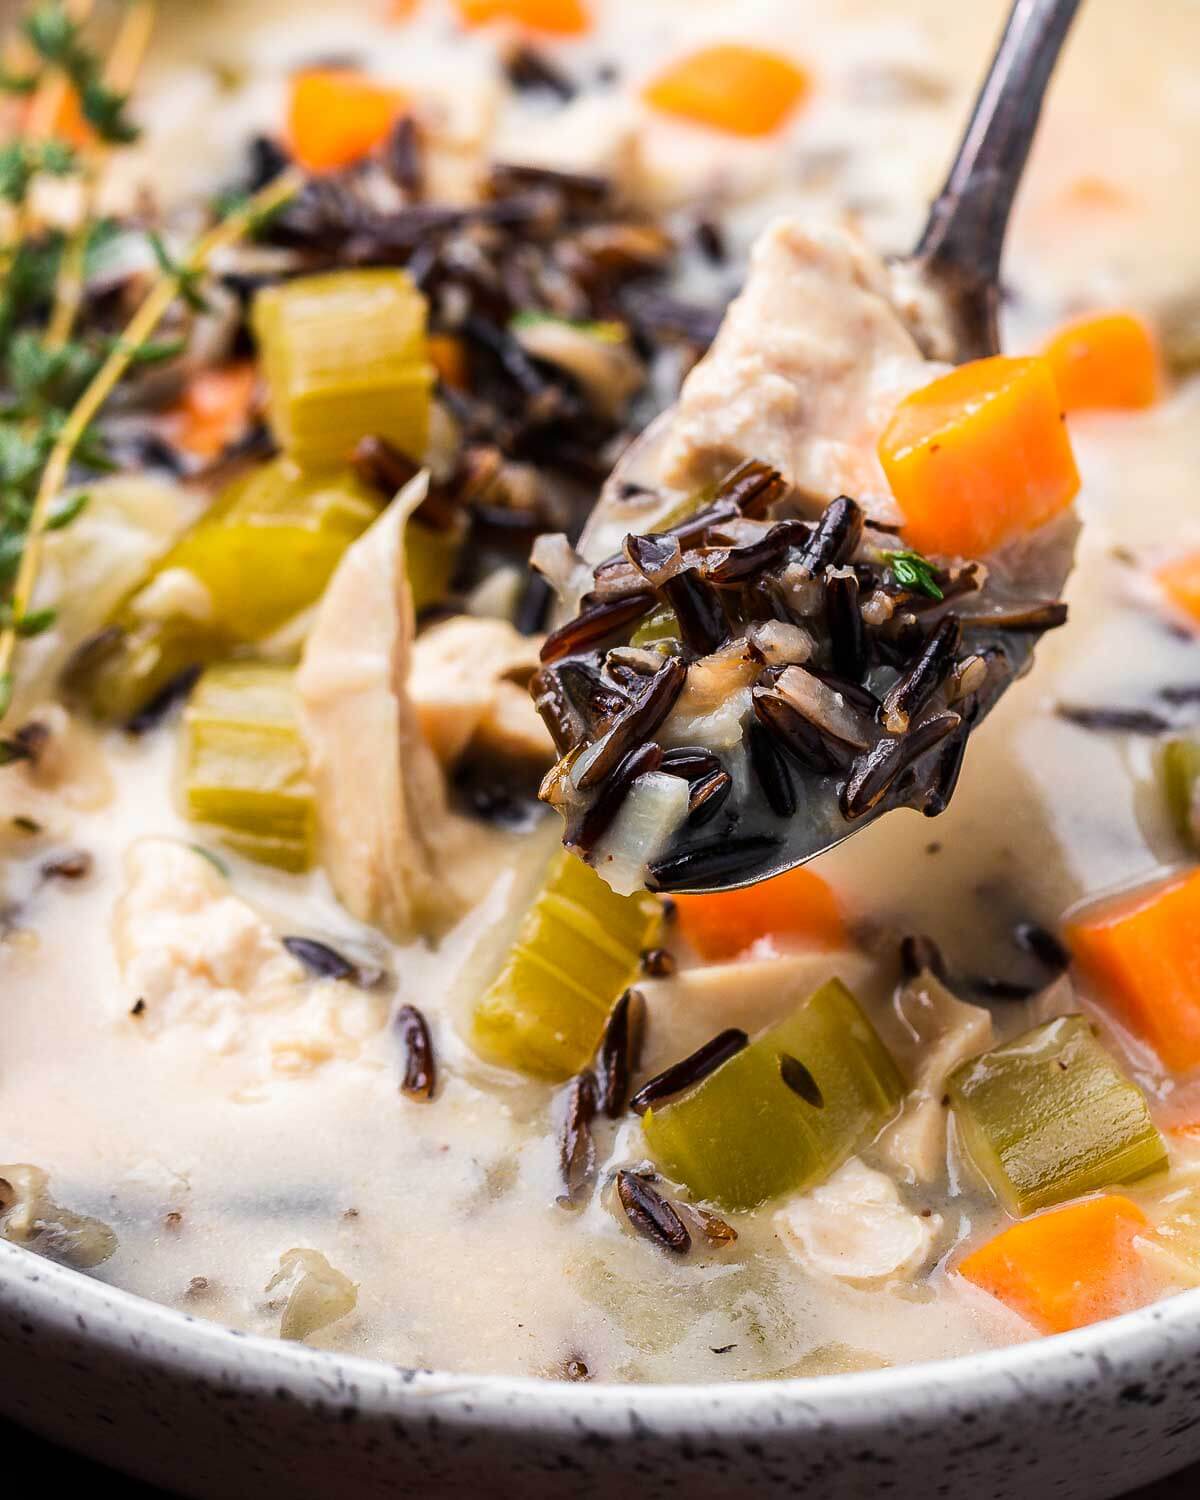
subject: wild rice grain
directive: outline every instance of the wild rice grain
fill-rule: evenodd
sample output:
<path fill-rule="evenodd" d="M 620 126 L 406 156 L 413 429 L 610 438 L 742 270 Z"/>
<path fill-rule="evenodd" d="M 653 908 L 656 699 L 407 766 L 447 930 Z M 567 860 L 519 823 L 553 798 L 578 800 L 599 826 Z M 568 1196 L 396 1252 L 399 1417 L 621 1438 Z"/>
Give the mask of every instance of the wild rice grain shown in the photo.
<path fill-rule="evenodd" d="M 748 1034 L 737 1028 L 727 1028 L 691 1054 L 653 1077 L 638 1090 L 630 1101 L 630 1108 L 641 1116 L 653 1105 L 697 1084 L 748 1045 Z"/>
<path fill-rule="evenodd" d="M 630 987 L 623 994 L 609 1015 L 599 1049 L 600 1104 L 608 1118 L 616 1120 L 627 1108 L 630 1079 L 639 1062 L 645 1023 L 645 1002 L 641 992 Z"/>
<path fill-rule="evenodd" d="M 427 1023 L 422 1013 L 414 1006 L 405 1004 L 397 1012 L 395 1024 L 404 1052 L 404 1067 L 400 1087 L 402 1093 L 413 1100 L 427 1103 L 432 1099 L 436 1082 L 436 1073 L 431 1039 Z"/>
<path fill-rule="evenodd" d="M 637 1231 L 672 1254 L 685 1255 L 691 1248 L 691 1237 L 681 1218 L 672 1205 L 636 1174 L 623 1170 L 618 1172 L 616 1182 L 618 1196 L 627 1218 Z"/>

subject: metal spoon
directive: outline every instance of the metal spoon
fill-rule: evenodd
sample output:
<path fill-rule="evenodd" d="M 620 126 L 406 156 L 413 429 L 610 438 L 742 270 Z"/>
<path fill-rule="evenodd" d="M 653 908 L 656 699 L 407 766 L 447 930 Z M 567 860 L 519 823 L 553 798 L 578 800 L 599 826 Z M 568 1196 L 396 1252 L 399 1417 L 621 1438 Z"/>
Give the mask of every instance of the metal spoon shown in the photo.
<path fill-rule="evenodd" d="M 721 828 L 684 826 L 674 837 L 669 856 L 652 867 L 651 875 L 660 890 L 707 891 L 745 886 L 805 862 L 898 806 L 917 806 L 929 816 L 941 811 L 950 797 L 968 736 L 1012 682 L 1028 668 L 1039 633 L 988 630 L 988 614 L 1021 612 L 1035 601 L 1057 600 L 1070 569 L 1078 527 L 1071 513 L 1037 533 L 1035 543 L 989 577 L 986 604 L 955 601 L 958 614 L 971 619 L 971 641 L 976 651 L 994 652 L 995 668 L 958 729 L 912 764 L 922 774 L 896 787 L 868 812 L 848 822 L 839 806 L 837 776 L 804 777 L 802 806 L 787 820 L 748 796 Z M 938 295 L 949 316 L 960 361 L 998 353 L 999 264 L 1008 216 L 1039 118 L 1044 92 L 1080 0 L 1016 0 L 950 171 L 913 254 L 901 265 Z M 658 480 L 660 450 L 675 413 L 668 409 L 624 453 L 605 485 L 579 546 L 592 564 L 618 551 L 627 533 L 648 534 L 687 499 Z M 925 785 L 936 762 L 935 791 Z"/>

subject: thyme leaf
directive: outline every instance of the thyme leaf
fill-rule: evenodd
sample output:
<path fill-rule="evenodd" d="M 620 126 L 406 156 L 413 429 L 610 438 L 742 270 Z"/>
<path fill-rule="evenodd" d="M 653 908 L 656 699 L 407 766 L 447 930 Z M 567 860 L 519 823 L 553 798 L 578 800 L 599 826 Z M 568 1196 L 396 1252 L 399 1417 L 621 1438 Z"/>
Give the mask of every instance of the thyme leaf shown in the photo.
<path fill-rule="evenodd" d="M 901 586 L 921 592 L 936 600 L 943 600 L 944 594 L 935 577 L 936 570 L 933 564 L 919 552 L 905 549 L 883 553 L 896 580 Z"/>

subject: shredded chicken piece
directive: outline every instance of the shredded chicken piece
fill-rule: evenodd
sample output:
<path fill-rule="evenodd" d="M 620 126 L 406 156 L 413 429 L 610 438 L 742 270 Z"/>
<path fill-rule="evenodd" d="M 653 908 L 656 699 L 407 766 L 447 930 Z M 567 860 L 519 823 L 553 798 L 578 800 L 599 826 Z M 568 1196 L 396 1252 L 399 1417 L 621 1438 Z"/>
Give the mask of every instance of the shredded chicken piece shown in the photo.
<path fill-rule="evenodd" d="M 853 495 L 878 518 L 896 520 L 895 506 L 876 454 L 877 438 L 900 398 L 944 371 L 944 366 L 927 361 L 894 304 L 886 267 L 860 240 L 838 229 L 813 230 L 798 218 L 784 217 L 771 224 L 754 245 L 746 287 L 728 309 L 713 347 L 686 380 L 661 457 L 662 481 L 689 490 L 714 481 L 744 459 L 755 457 L 780 469 L 801 494 L 823 504 L 842 492 Z"/>
<path fill-rule="evenodd" d="M 691 662 L 683 689 L 656 737 L 665 746 L 699 744 L 715 751 L 732 749 L 742 742 L 744 724 L 752 709 L 751 688 L 761 668 L 743 640 Z"/>
<path fill-rule="evenodd" d="M 919 1182 L 931 1182 L 945 1164 L 947 1110 L 943 1102 L 946 1077 L 961 1062 L 987 1049 L 992 1040 L 992 1017 L 986 1009 L 959 1000 L 928 971 L 907 984 L 896 1002 L 902 1019 L 915 1039 L 911 1075 L 914 1083 L 897 1121 L 887 1130 L 880 1144 L 885 1155 Z"/>
<path fill-rule="evenodd" d="M 538 668 L 541 637 L 523 636 L 507 621 L 461 615 L 432 626 L 418 637 L 412 649 L 412 667 L 408 686 L 424 738 L 444 766 L 454 765 L 470 747 L 505 758 L 549 764 L 554 756 L 553 743 L 526 690 L 530 678 Z"/>
<path fill-rule="evenodd" d="M 331 980 L 312 981 L 257 910 L 235 893 L 212 862 L 186 845 L 167 839 L 150 838 L 135 842 L 126 857 L 126 882 L 114 912 L 114 939 L 132 1024 L 147 1036 L 159 1036 L 183 1024 L 201 1029 L 210 1052 L 228 1055 L 251 1049 L 262 1051 L 265 1070 L 288 1074 L 307 1071 L 331 1058 L 355 1056 L 364 1038 L 384 1023 L 387 1002 Z"/>
<path fill-rule="evenodd" d="M 0 1165 L 0 1236 L 12 1243 L 23 1245 L 36 1252 L 79 1269 L 90 1269 L 109 1259 L 117 1248 L 117 1236 L 110 1227 L 99 1220 L 61 1207 L 50 1195 L 48 1174 L 41 1169 L 27 1164 Z"/>
<path fill-rule="evenodd" d="M 787 1204 L 773 1215 L 777 1231 L 793 1255 L 810 1269 L 852 1283 L 869 1283 L 897 1276 L 912 1276 L 926 1261 L 942 1222 L 938 1214 L 920 1215 L 908 1209 L 890 1178 L 853 1157 L 821 1186 Z"/>
<path fill-rule="evenodd" d="M 422 737 L 418 713 L 407 691 L 414 632 L 412 601 L 404 566 L 404 529 L 408 516 L 426 493 L 429 475 L 422 473 L 409 483 L 384 513 L 345 553 L 319 605 L 297 677 L 301 723 L 309 751 L 325 866 L 340 900 L 355 918 L 377 925 L 396 940 L 445 924 L 463 904 L 452 880 L 452 847 L 465 832 L 448 811 L 444 783 L 435 755 Z"/>

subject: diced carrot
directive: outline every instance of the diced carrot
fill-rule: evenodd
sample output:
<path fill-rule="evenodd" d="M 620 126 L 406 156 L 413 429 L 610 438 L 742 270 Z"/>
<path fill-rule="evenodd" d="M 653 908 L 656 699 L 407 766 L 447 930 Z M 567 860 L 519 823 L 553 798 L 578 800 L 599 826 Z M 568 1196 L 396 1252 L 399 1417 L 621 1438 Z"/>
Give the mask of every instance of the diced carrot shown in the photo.
<path fill-rule="evenodd" d="M 1187 875 L 1137 891 L 1114 904 L 1106 903 L 1097 914 L 1081 916 L 1066 925 L 1067 942 L 1081 967 L 1092 978 L 1123 1024 L 1149 1044 L 1168 1067 L 1179 1072 L 1200 1065 L 1200 871 L 1199 867 Z"/>
<path fill-rule="evenodd" d="M 1156 574 L 1157 580 L 1170 602 L 1196 625 L 1200 627 L 1200 551 L 1186 554 L 1160 568 Z"/>
<path fill-rule="evenodd" d="M 824 880 L 803 866 L 747 888 L 711 894 L 681 894 L 672 898 L 676 904 L 680 928 L 685 938 L 705 960 L 724 960 L 737 956 L 762 937 L 802 940 L 818 948 L 831 949 L 843 946 L 846 936 L 842 916 L 834 894 Z"/>
<path fill-rule="evenodd" d="M 1156 403 L 1162 391 L 1162 364 L 1156 336 L 1145 320 L 1133 313 L 1120 311 L 1087 316 L 1065 325 L 1047 343 L 1043 352 L 1052 369 L 1062 405 L 1067 412 L 1090 409 L 1140 409 Z"/>
<path fill-rule="evenodd" d="M 672 63 L 644 88 L 644 99 L 658 110 L 711 128 L 746 137 L 763 137 L 776 131 L 806 98 L 811 84 L 807 73 L 788 58 L 765 50 L 728 42 L 703 48 Z"/>
<path fill-rule="evenodd" d="M 94 138 L 94 131 L 84 116 L 79 95 L 76 89 L 63 81 L 58 91 L 49 123 L 49 134 L 54 138 L 62 140 L 78 149 L 90 145 Z"/>
<path fill-rule="evenodd" d="M 1060 1333 L 1092 1323 L 1138 1306 L 1146 1298 L 1141 1266 L 1133 1241 L 1149 1222 L 1137 1204 L 1119 1194 L 1085 1199 L 1014 1224 L 960 1261 L 958 1272 L 1046 1333 Z"/>
<path fill-rule="evenodd" d="M 1080 481 L 1051 370 L 1045 359 L 995 356 L 963 364 L 906 397 L 897 408 L 880 441 L 879 457 L 905 521 L 905 537 L 912 546 L 927 552 L 982 556 L 1011 538 L 1043 525 L 1068 506 L 1078 491 Z"/>
<path fill-rule="evenodd" d="M 167 430 L 172 441 L 189 453 L 207 459 L 216 457 L 248 428 L 257 380 L 257 371 L 253 361 L 244 361 L 201 372 L 192 379 L 178 405 L 167 417 Z"/>
<path fill-rule="evenodd" d="M 466 390 L 469 385 L 469 366 L 466 348 L 462 340 L 452 335 L 436 334 L 428 336 L 426 346 L 429 360 L 445 385 L 457 390 Z"/>
<path fill-rule="evenodd" d="M 306 169 L 319 172 L 338 169 L 362 159 L 385 140 L 398 119 L 409 105 L 405 94 L 349 69 L 316 69 L 299 72 L 292 77 L 287 122 L 287 140 L 294 158 Z"/>
<path fill-rule="evenodd" d="M 563 36 L 582 35 L 590 29 L 591 17 L 582 0 L 455 0 L 461 24 L 473 27 L 500 21 L 509 21 L 528 30 Z"/>

